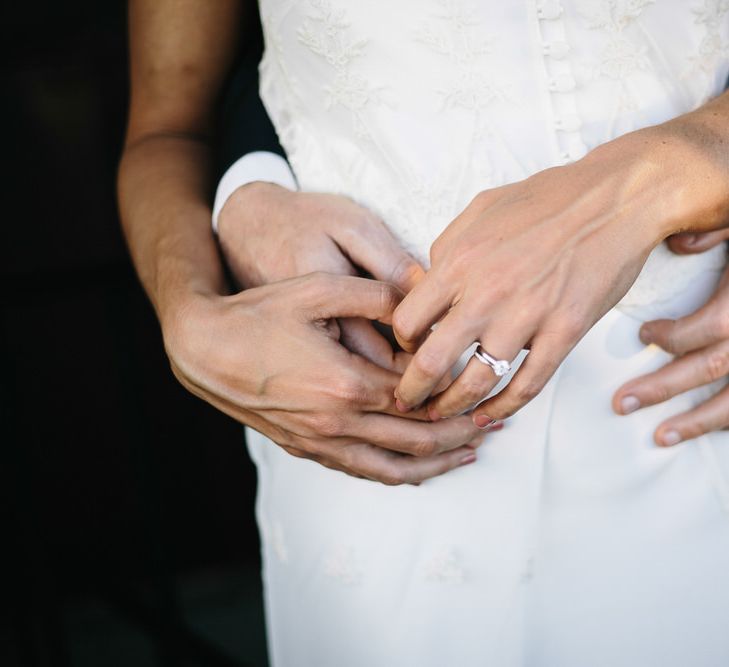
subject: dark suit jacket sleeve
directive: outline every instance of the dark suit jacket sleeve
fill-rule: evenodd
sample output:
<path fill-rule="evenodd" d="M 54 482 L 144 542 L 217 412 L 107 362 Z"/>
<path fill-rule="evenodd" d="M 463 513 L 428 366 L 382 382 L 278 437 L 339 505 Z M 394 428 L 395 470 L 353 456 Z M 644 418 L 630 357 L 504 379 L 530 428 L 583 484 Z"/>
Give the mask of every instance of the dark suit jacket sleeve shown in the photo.
<path fill-rule="evenodd" d="M 260 24 L 257 12 L 253 20 L 247 21 L 249 27 L 241 42 L 247 46 L 240 53 L 224 92 L 220 105 L 217 123 L 215 143 L 215 155 L 216 182 L 236 160 L 248 153 L 256 151 L 269 151 L 286 157 L 272 124 L 258 94 L 258 66 L 263 51 Z"/>

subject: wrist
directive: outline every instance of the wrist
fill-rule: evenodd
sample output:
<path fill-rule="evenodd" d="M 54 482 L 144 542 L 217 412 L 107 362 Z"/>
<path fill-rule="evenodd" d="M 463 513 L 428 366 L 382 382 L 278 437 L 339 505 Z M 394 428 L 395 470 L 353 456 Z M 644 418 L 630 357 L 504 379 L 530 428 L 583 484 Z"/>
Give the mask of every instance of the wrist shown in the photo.
<path fill-rule="evenodd" d="M 212 228 L 217 234 L 219 227 L 219 217 L 232 194 L 242 186 L 255 182 L 265 182 L 278 185 L 286 189 L 294 191 L 298 189 L 295 178 L 287 162 L 282 156 L 266 151 L 256 151 L 245 155 L 239 159 L 225 172 L 218 185 L 216 192 L 212 215 Z"/>
<path fill-rule="evenodd" d="M 729 101 L 718 99 L 696 111 L 668 122 L 661 126 L 666 148 L 674 151 L 670 158 L 673 165 L 680 174 L 683 195 L 679 203 L 681 215 L 680 223 L 672 233 L 688 231 L 697 232 L 711 231 L 729 225 L 729 130 Z M 720 109 L 720 113 L 715 110 L 718 102 Z"/>
<path fill-rule="evenodd" d="M 253 224 L 257 222 L 264 222 L 269 218 L 272 202 L 282 196 L 291 192 L 287 189 L 274 183 L 263 181 L 252 181 L 239 186 L 229 195 L 218 215 L 217 234 L 222 246 L 226 240 L 245 231 Z M 256 232 L 252 228 L 250 232 Z"/>
<path fill-rule="evenodd" d="M 179 323 L 192 308 L 225 296 L 230 291 L 224 277 L 221 264 L 217 257 L 215 262 L 202 267 L 191 265 L 189 261 L 182 258 L 168 257 L 163 266 L 157 269 L 156 288 L 153 302 L 164 336 L 168 330 L 176 327 Z"/>
<path fill-rule="evenodd" d="M 634 132 L 616 140 L 626 146 L 630 145 L 632 152 L 643 165 L 642 172 L 651 184 L 652 202 L 649 215 L 654 216 L 654 228 L 660 241 L 671 235 L 687 231 L 704 232 L 727 226 L 729 222 L 729 159 L 726 148 L 729 138 L 729 126 L 714 121 L 716 114 L 708 114 L 702 109 L 659 125 Z"/>
<path fill-rule="evenodd" d="M 158 312 L 165 348 L 170 356 L 179 359 L 189 358 L 198 346 L 192 343 L 193 339 L 199 338 L 213 320 L 213 314 L 218 303 L 223 301 L 223 295 L 207 291 L 201 291 L 192 285 L 185 289 L 180 289 L 170 293 L 163 308 Z"/>

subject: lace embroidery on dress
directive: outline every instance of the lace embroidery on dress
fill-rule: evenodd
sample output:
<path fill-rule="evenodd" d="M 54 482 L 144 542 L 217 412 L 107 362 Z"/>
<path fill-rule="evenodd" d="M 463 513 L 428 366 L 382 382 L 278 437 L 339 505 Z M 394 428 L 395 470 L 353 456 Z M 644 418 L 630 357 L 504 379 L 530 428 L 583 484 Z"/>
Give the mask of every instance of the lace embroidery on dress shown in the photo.
<path fill-rule="evenodd" d="M 729 13 L 729 0 L 704 0 L 702 4 L 693 7 L 694 21 L 697 25 L 703 26 L 704 34 L 698 45 L 698 52 L 689 58 L 689 67 L 682 75 L 683 79 L 699 73 L 713 82 L 713 75 L 723 59 L 729 56 L 729 44 L 722 36 L 720 29 L 722 22 Z M 703 103 L 710 96 L 708 95 L 698 103 Z"/>
<path fill-rule="evenodd" d="M 424 575 L 425 580 L 434 582 L 456 584 L 463 584 L 466 580 L 466 573 L 461 561 L 462 559 L 456 550 L 451 548 L 444 548 L 433 555 L 426 564 Z"/>
<path fill-rule="evenodd" d="M 600 54 L 600 60 L 594 69 L 594 76 L 608 78 L 616 81 L 619 85 L 617 104 L 617 111 L 631 111 L 638 108 L 638 101 L 631 91 L 627 81 L 633 73 L 652 69 L 651 61 L 647 54 L 648 48 L 631 40 L 627 33 L 629 28 L 638 21 L 644 9 L 656 0 L 593 0 L 583 5 L 580 11 L 587 21 L 587 28 L 595 30 L 601 30 L 607 33 L 607 41 Z"/>
<path fill-rule="evenodd" d="M 323 571 L 325 575 L 347 585 L 352 586 L 360 584 L 363 579 L 363 574 L 358 564 L 355 552 L 353 548 L 348 546 L 338 545 L 325 560 L 323 566 Z"/>
<path fill-rule="evenodd" d="M 330 0 L 308 0 L 313 12 L 297 31 L 298 40 L 317 55 L 322 57 L 334 70 L 334 77 L 323 89 L 326 95 L 325 105 L 328 110 L 341 105 L 351 113 L 355 134 L 360 139 L 369 138 L 370 134 L 360 112 L 370 103 L 380 104 L 384 87 L 374 87 L 360 74 L 354 71 L 353 65 L 364 53 L 369 40 L 362 38 L 351 38 L 350 33 L 351 24 L 346 17 L 344 10 L 335 9 Z"/>
<path fill-rule="evenodd" d="M 463 183 L 477 181 L 484 186 L 493 183 L 494 169 L 490 157 L 494 152 L 489 143 L 496 137 L 500 141 L 502 150 L 526 173 L 520 161 L 491 126 L 486 111 L 495 102 L 512 102 L 509 82 L 494 74 L 501 71 L 498 54 L 495 50 L 497 39 L 486 32 L 474 9 L 455 0 L 434 0 L 430 20 L 424 20 L 415 29 L 413 35 L 415 41 L 428 47 L 431 51 L 448 60 L 447 75 L 436 89 L 437 107 L 440 111 L 461 109 L 472 112 L 473 124 L 470 138 L 467 144 L 469 152 L 451 174 L 443 174 L 437 179 L 440 183 L 420 181 L 411 192 L 419 203 L 418 217 L 452 217 L 457 207 L 456 202 L 462 202 L 474 193 L 462 193 Z"/>
<path fill-rule="evenodd" d="M 456 66 L 458 74 L 455 78 L 449 77 L 442 87 L 437 90 L 443 108 L 460 107 L 473 110 L 487 108 L 493 101 L 507 99 L 507 86 L 497 81 L 493 73 L 494 68 L 488 57 L 493 55 L 493 36 L 484 36 L 483 30 L 472 9 L 463 8 L 454 0 L 438 0 L 439 10 L 433 13 L 433 18 L 444 25 L 437 25 L 431 22 L 425 22 L 415 30 L 415 39 L 431 48 L 435 52 L 449 59 Z"/>
<path fill-rule="evenodd" d="M 296 174 L 302 140 L 306 141 L 306 133 L 302 132 L 301 119 L 305 118 L 298 81 L 288 64 L 285 51 L 286 41 L 280 28 L 285 17 L 296 5 L 295 0 L 279 3 L 259 3 L 261 20 L 265 38 L 265 50 L 260 66 L 260 94 L 273 123 L 282 146 L 286 147 L 287 158 Z"/>

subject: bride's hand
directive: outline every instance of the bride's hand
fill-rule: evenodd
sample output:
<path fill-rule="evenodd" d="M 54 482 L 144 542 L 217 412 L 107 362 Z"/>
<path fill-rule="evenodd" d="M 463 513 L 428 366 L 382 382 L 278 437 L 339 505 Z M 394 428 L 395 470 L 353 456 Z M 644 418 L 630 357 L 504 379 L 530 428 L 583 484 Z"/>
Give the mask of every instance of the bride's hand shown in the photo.
<path fill-rule="evenodd" d="M 641 130 L 601 146 L 573 165 L 548 169 L 523 181 L 481 193 L 435 242 L 431 250 L 432 268 L 398 307 L 393 318 L 395 333 L 405 350 L 417 350 L 395 393 L 403 410 L 420 405 L 467 347 L 478 340 L 493 357 L 511 360 L 524 348 L 531 348 L 526 359 L 507 387 L 473 411 L 477 426 L 512 415 L 539 393 L 568 352 L 595 322 L 623 296 L 634 281 L 653 247 L 672 233 L 689 229 L 703 231 L 717 228 L 727 221 L 728 196 L 725 161 L 698 160 L 695 135 L 680 123 Z M 486 396 L 498 380 L 489 367 L 474 358 L 447 390 L 430 401 L 429 410 L 433 419 L 461 413 Z M 438 327 L 428 335 L 430 327 L 438 321 Z"/>
<path fill-rule="evenodd" d="M 175 375 L 187 389 L 235 419 L 262 432 L 293 455 L 309 458 L 329 467 L 389 484 L 416 483 L 475 460 L 473 448 L 480 434 L 467 416 L 435 423 L 400 416 L 394 405 L 393 391 L 401 375 L 377 365 L 341 346 L 338 318 L 358 317 L 386 322 L 403 294 L 394 286 L 362 278 L 316 273 L 252 289 L 230 296 L 199 294 L 172 312 L 173 321 L 163 321 L 165 344 Z"/>
<path fill-rule="evenodd" d="M 250 288 L 319 271 L 343 275 L 369 274 L 378 280 L 395 285 L 406 293 L 425 275 L 422 267 L 403 249 L 378 217 L 347 197 L 331 194 L 294 192 L 272 183 L 254 182 L 238 188 L 228 199 L 220 213 L 218 227 L 219 242 L 225 260 L 235 281 L 240 287 Z M 341 320 L 342 344 L 385 368 L 402 372 L 410 357 L 409 353 L 393 352 L 392 345 L 368 322 L 360 318 Z"/>
<path fill-rule="evenodd" d="M 613 406 L 617 414 L 628 414 L 641 408 L 660 403 L 689 390 L 724 379 L 729 375 L 729 269 L 727 269 L 716 292 L 706 304 L 691 315 L 675 320 L 659 320 L 647 322 L 641 327 L 640 336 L 643 343 L 656 345 L 677 357 L 657 371 L 637 378 L 623 385 L 614 395 Z M 720 388 L 710 399 L 693 409 L 670 418 L 659 425 L 655 431 L 654 438 L 657 444 L 667 446 L 713 431 L 729 427 L 729 388 Z"/>

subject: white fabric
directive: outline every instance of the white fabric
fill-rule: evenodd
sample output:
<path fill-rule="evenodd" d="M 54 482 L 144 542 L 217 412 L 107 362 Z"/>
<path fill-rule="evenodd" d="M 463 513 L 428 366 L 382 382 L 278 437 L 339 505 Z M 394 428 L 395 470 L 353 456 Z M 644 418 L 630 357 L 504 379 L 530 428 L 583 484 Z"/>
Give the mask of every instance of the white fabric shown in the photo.
<path fill-rule="evenodd" d="M 443 665 L 568 667 L 721 666 L 729 664 L 729 434 L 721 432 L 666 450 L 652 444 L 652 432 L 661 419 L 694 406 L 712 392 L 705 387 L 623 418 L 610 412 L 610 395 L 626 380 L 662 366 L 670 357 L 638 341 L 641 320 L 689 313 L 714 289 L 725 260 L 723 248 L 697 256 L 677 257 L 660 247 L 629 294 L 586 335 L 542 394 L 482 446 L 478 462 L 415 487 L 388 487 L 348 477 L 289 455 L 259 434 L 249 432 L 249 447 L 260 474 L 257 514 L 263 540 L 265 597 L 273 666 L 434 667 Z M 574 160 L 607 139 L 688 112 L 722 90 L 729 68 L 729 2 L 725 0 L 502 0 L 495 2 L 444 0 L 260 0 L 266 47 L 261 67 L 261 92 L 302 190 L 342 192 L 378 212 L 408 250 L 426 262 L 430 243 L 478 191 L 522 179 L 537 171 Z"/>
<path fill-rule="evenodd" d="M 227 169 L 219 182 L 215 196 L 212 214 L 212 227 L 216 235 L 218 230 L 218 218 L 226 202 L 236 189 L 246 184 L 256 181 L 263 181 L 277 184 L 292 190 L 297 190 L 295 178 L 286 160 L 279 155 L 266 151 L 254 151 L 241 157 Z"/>

